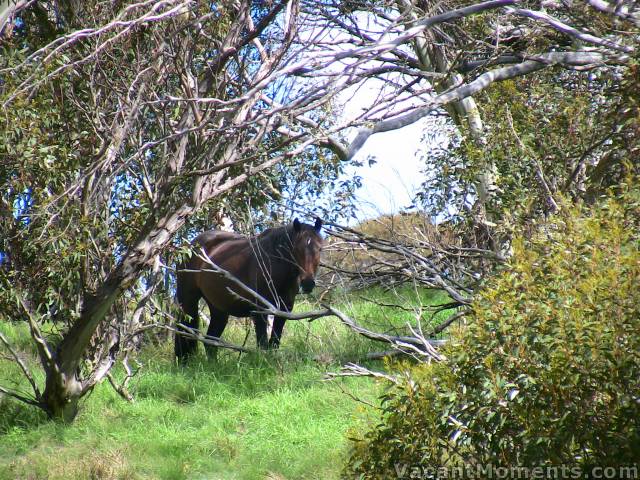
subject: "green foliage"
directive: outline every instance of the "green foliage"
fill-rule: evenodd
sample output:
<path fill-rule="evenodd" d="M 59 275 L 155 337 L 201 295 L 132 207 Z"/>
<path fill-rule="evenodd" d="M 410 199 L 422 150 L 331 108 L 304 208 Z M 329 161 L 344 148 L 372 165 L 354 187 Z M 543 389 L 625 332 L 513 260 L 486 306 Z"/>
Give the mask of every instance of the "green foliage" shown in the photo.
<path fill-rule="evenodd" d="M 494 182 L 495 191 L 486 206 L 493 220 L 508 229 L 511 222 L 520 225 L 554 210 L 550 196 L 565 196 L 592 201 L 609 187 L 622 181 L 629 172 L 638 175 L 637 157 L 639 149 L 640 76 L 637 64 L 632 61 L 628 68 L 582 72 L 550 70 L 533 75 L 494 84 L 476 97 L 484 128 L 482 146 L 466 132 L 455 127 L 451 121 L 443 121 L 440 127 L 443 138 L 424 154 L 426 179 L 418 198 L 434 216 L 453 211 L 455 217 L 463 216 L 472 209 L 476 196 L 477 176 L 489 171 Z"/>
<path fill-rule="evenodd" d="M 68 198 L 69 216 L 55 215 L 51 207 L 58 196 L 63 196 L 70 173 L 84 166 L 86 157 L 90 151 L 90 140 L 80 121 L 66 105 L 58 93 L 64 88 L 74 88 L 67 79 L 58 79 L 45 87 L 28 100 L 22 96 L 17 98 L 13 107 L 0 117 L 0 182 L 4 187 L 0 197 L 0 252 L 8 254 L 13 268 L 0 270 L 0 317 L 18 318 L 25 313 L 16 307 L 15 288 L 27 285 L 32 287 L 31 304 L 43 315 L 58 298 L 69 300 L 77 291 L 80 258 L 85 255 L 88 240 L 87 231 L 92 222 L 87 218 L 70 223 L 68 216 L 81 217 L 77 203 Z M 5 76 L 0 94 L 3 100 L 19 86 L 13 76 Z M 25 51 L 15 51 L 4 59 L 3 66 L 13 66 L 25 60 Z M 40 206 L 34 215 L 34 205 Z M 56 278 L 57 282 L 53 284 L 51 278 Z"/>
<path fill-rule="evenodd" d="M 464 142 L 465 154 L 475 169 L 481 169 L 490 161 L 496 166 L 498 195 L 492 207 L 499 215 L 517 208 L 529 215 L 551 210 L 545 183 L 553 195 L 570 194 L 575 197 L 588 197 L 590 193 L 602 193 L 602 184 L 607 187 L 621 181 L 624 161 L 633 157 L 638 142 L 629 138 L 637 128 L 637 117 L 633 123 L 622 121 L 622 110 L 635 117 L 638 108 L 637 95 L 629 95 L 630 91 L 637 91 L 638 80 L 635 68 L 630 68 L 624 76 L 615 71 L 594 73 L 556 72 L 501 83 L 492 87 L 481 98 L 483 117 L 487 119 L 487 147 L 479 149 L 470 142 Z M 606 180 L 593 174 L 599 168 L 608 172 Z M 473 168 L 466 175 L 478 173 Z"/>
<path fill-rule="evenodd" d="M 631 464 L 640 458 L 640 289 L 640 189 L 636 186 L 600 203 L 597 210 L 566 208 L 529 241 L 517 240 L 509 267 L 486 283 L 474 306 L 474 314 L 468 325 L 460 330 L 454 345 L 447 350 L 448 361 L 406 370 L 402 381 L 383 397 L 382 422 L 354 444 L 354 451 L 344 475 L 351 478 L 391 478 L 401 470 L 461 466 L 549 466 L 561 464 L 584 469 L 594 466 Z"/>

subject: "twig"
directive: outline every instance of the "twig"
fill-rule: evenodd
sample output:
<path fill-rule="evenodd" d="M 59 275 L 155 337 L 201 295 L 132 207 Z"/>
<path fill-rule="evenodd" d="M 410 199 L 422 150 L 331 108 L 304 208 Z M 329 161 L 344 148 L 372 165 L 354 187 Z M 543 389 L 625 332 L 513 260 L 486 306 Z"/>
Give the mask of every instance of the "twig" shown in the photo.
<path fill-rule="evenodd" d="M 201 334 L 198 330 L 181 323 L 178 323 L 176 328 L 166 325 L 156 325 L 157 328 L 163 328 L 173 332 L 178 335 L 191 339 L 199 341 L 206 345 L 230 349 L 235 351 L 247 353 L 252 350 L 224 341 L 217 337 Z"/>
<path fill-rule="evenodd" d="M 540 164 L 537 159 L 535 154 L 528 146 L 523 143 L 514 127 L 513 120 L 509 109 L 507 109 L 506 116 L 509 126 L 516 140 L 523 152 L 528 152 L 534 164 L 536 174 L 540 182 L 547 197 L 547 200 L 552 208 L 552 212 L 558 212 L 559 207 L 553 196 L 553 194 L 546 180 Z"/>
<path fill-rule="evenodd" d="M 340 377 L 354 377 L 352 376 L 361 377 L 365 376 L 367 377 L 380 378 L 391 382 L 395 384 L 399 384 L 398 378 L 378 371 L 373 371 L 359 365 L 352 363 L 348 363 L 341 367 L 340 372 L 326 372 L 324 379 L 327 380 L 331 380 Z"/>
<path fill-rule="evenodd" d="M 113 376 L 111 372 L 107 373 L 107 378 L 114 389 L 124 398 L 129 402 L 133 402 L 134 398 L 128 390 L 127 386 L 130 380 L 140 372 L 141 368 L 140 366 L 133 372 L 131 368 L 128 363 L 128 351 L 124 358 L 123 357 L 122 363 L 124 367 L 127 374 L 120 385 L 118 385 Z"/>
<path fill-rule="evenodd" d="M 39 327 L 30 310 L 22 298 L 19 292 L 16 292 L 16 297 L 20 306 L 21 306 L 25 313 L 29 324 L 31 335 L 36 344 L 39 354 L 41 362 L 46 371 L 50 371 L 56 375 L 60 375 L 60 370 L 49 347 L 49 346 L 41 332 Z"/>
<path fill-rule="evenodd" d="M 24 362 L 20 357 L 17 352 L 13 349 L 10 343 L 0 331 L 0 339 L 10 353 L 13 358 L 18 365 L 29 382 L 33 390 L 36 401 L 41 399 L 41 393 L 30 371 Z"/>
<path fill-rule="evenodd" d="M 366 406 L 375 409 L 377 408 L 377 406 L 369 402 L 358 397 L 349 391 L 340 383 L 334 383 L 340 390 L 344 395 L 346 395 L 353 400 Z M 325 381 L 332 380 L 340 376 L 349 376 L 347 375 L 340 375 L 335 373 L 333 377 L 329 376 L 332 374 L 327 374 L 324 379 Z"/>
<path fill-rule="evenodd" d="M 8 389 L 5 387 L 0 386 L 0 393 L 3 393 L 16 399 L 27 404 L 39 407 L 42 407 L 42 403 L 36 399 L 30 397 L 25 394 L 21 393 Z"/>
<path fill-rule="evenodd" d="M 467 314 L 469 314 L 467 310 L 458 312 L 450 316 L 444 321 L 435 327 L 429 336 L 434 336 L 439 334 L 447 328 L 456 321 Z"/>

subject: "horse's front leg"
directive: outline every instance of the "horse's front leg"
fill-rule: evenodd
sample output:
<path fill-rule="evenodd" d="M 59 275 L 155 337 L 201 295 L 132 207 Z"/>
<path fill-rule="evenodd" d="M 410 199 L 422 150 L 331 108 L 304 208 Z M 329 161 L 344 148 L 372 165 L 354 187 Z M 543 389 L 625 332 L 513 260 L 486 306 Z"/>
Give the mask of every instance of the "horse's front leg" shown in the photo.
<path fill-rule="evenodd" d="M 227 313 L 217 309 L 211 302 L 207 302 L 210 310 L 210 320 L 207 335 L 213 337 L 220 339 L 227 324 L 229 315 Z M 215 359 L 217 356 L 217 352 L 218 348 L 214 346 L 205 344 L 205 350 L 209 359 Z"/>
<path fill-rule="evenodd" d="M 273 326 L 269 343 L 269 348 L 273 348 L 275 349 L 279 348 L 281 338 L 284 326 L 286 320 L 285 318 L 276 316 L 274 319 Z"/>
<path fill-rule="evenodd" d="M 198 311 L 198 303 L 200 298 L 199 291 L 198 290 L 183 292 L 180 301 L 181 311 L 178 317 L 178 325 L 176 325 L 175 342 L 175 354 L 179 362 L 184 362 L 190 357 L 196 353 L 198 343 L 195 339 L 186 337 L 180 334 L 181 330 L 192 334 L 194 329 L 197 332 L 200 327 L 200 323 Z M 184 323 L 190 329 L 185 329 L 180 326 L 180 323 Z"/>
<path fill-rule="evenodd" d="M 261 314 L 257 314 L 253 316 L 255 328 L 256 336 L 256 341 L 259 348 L 263 349 L 267 349 L 269 345 L 268 340 L 268 335 L 267 331 L 268 325 L 268 320 L 267 315 Z"/>

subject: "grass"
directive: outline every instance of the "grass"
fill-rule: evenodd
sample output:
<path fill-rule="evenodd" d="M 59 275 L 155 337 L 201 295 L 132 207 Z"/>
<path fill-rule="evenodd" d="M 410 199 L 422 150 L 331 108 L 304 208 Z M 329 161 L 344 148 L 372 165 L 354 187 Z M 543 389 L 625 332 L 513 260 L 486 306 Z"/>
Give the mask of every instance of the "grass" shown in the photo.
<path fill-rule="evenodd" d="M 106 383 L 98 386 L 84 402 L 79 416 L 71 426 L 48 421 L 38 410 L 0 397 L 0 479 L 328 479 L 337 477 L 348 452 L 348 432 L 365 428 L 369 411 L 354 397 L 374 404 L 384 386 L 367 378 L 344 378 L 328 382 L 322 380 L 327 371 L 337 371 L 344 362 L 358 360 L 367 352 L 385 348 L 353 334 L 333 318 L 311 322 L 288 322 L 280 351 L 242 354 L 221 351 L 216 360 L 208 360 L 201 354 L 185 366 L 175 365 L 169 342 L 155 348 L 147 347 L 139 355 L 144 367 L 129 387 L 136 400 L 128 404 Z M 370 304 L 355 296 L 339 307 L 373 328 L 383 323 L 391 330 L 400 329 L 412 314 L 397 308 Z M 25 353 L 28 361 L 35 366 L 32 349 L 23 324 L 1 323 L 0 330 Z M 0 361 L 0 384 L 16 388 L 20 378 L 14 364 Z M 246 334 L 244 321 L 230 323 L 224 338 L 242 344 Z M 366 296 L 377 298 L 378 303 L 389 300 L 389 295 L 381 291 L 369 291 Z M 310 308 L 302 302 L 298 309 Z M 251 333 L 248 344 L 255 344 Z"/>

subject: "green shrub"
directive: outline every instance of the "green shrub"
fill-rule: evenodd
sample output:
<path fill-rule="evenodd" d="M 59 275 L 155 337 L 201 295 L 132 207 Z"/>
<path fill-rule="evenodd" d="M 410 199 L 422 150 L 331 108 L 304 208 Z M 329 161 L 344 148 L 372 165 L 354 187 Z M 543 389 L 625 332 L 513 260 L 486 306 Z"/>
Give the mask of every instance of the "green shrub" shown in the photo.
<path fill-rule="evenodd" d="M 588 209 L 568 208 L 531 241 L 514 241 L 514 254 L 509 265 L 485 285 L 474 306 L 474 314 L 446 352 L 449 361 L 405 370 L 402 381 L 383 397 L 382 422 L 353 444 L 353 453 L 343 475 L 349 478 L 393 478 L 423 475 L 442 467 L 484 468 L 488 465 L 507 467 L 566 466 L 588 474 L 590 467 L 633 465 L 640 457 L 640 188 L 631 188 Z"/>

